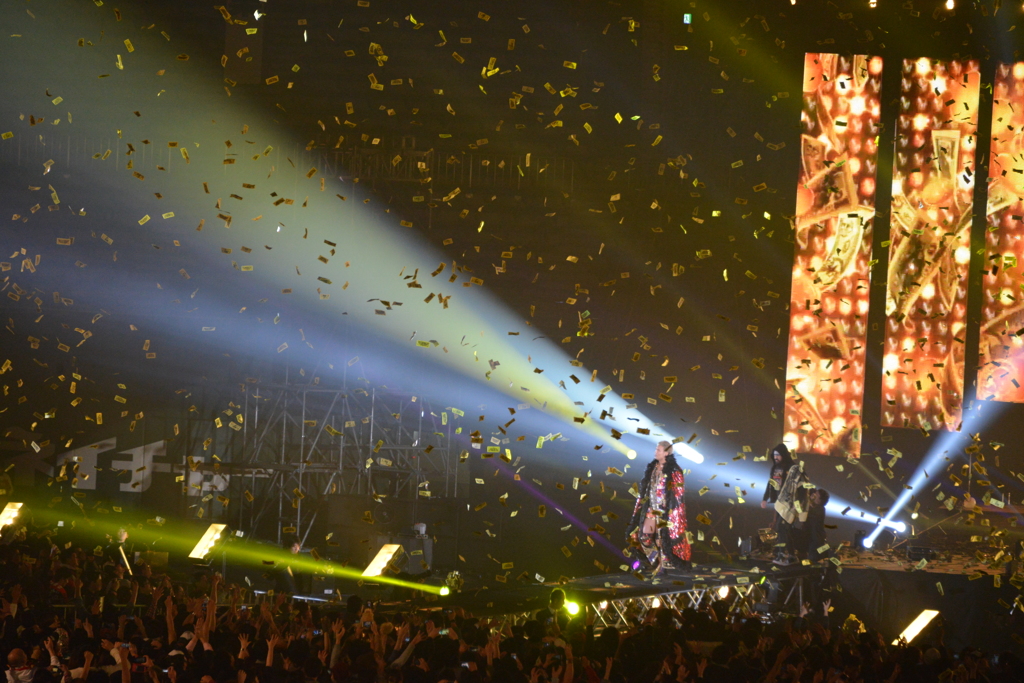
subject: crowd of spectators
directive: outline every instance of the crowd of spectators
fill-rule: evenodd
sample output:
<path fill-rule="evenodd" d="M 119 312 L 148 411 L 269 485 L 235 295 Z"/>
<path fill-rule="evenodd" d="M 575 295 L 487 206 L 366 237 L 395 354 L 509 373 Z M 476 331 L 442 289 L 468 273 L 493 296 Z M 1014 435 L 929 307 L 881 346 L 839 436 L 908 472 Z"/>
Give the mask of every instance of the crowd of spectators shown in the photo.
<path fill-rule="evenodd" d="M 216 573 L 201 573 L 176 581 L 139 562 L 131 576 L 117 555 L 68 543 L 57 546 L 47 533 L 27 535 L 23 531 L 0 548 L 2 596 L 0 639 L 8 683 L 518 683 L 639 683 L 684 681 L 791 683 L 1011 682 L 1024 680 L 1020 661 L 1006 653 L 993 657 L 971 648 L 954 654 L 943 647 L 939 631 L 921 644 L 891 646 L 878 634 L 850 623 L 830 624 L 828 602 L 801 615 L 767 623 L 749 614 L 732 614 L 728 602 L 718 601 L 679 613 L 666 608 L 651 610 L 627 629 L 601 628 L 596 609 L 586 608 L 571 620 L 556 592 L 552 603 L 527 621 L 516 624 L 497 618 L 475 618 L 461 609 L 384 607 L 364 604 L 356 595 L 339 604 L 307 603 L 279 593 L 255 604 L 244 586 L 228 585 Z"/>

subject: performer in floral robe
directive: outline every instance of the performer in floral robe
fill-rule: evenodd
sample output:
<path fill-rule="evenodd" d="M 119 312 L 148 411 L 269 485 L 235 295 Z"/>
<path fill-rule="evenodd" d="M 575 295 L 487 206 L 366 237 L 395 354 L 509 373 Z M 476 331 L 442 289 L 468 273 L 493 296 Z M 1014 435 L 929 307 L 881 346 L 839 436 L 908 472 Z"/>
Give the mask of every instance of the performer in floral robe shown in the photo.
<path fill-rule="evenodd" d="M 684 495 L 685 484 L 683 471 L 676 462 L 670 441 L 663 441 L 658 444 L 654 459 L 647 467 L 639 489 L 639 494 L 631 520 L 627 528 L 627 538 L 631 546 L 639 551 L 644 561 L 657 570 L 690 567 L 691 549 L 686 533 L 687 527 Z"/>

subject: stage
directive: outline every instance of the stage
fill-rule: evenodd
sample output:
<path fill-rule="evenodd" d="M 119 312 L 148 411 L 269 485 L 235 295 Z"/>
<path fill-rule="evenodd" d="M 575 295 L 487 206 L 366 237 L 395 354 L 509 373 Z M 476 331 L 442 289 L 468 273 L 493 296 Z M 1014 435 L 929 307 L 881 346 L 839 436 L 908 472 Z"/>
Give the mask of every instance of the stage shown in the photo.
<path fill-rule="evenodd" d="M 938 610 L 944 619 L 944 643 L 953 650 L 981 644 L 989 651 L 1009 650 L 1024 656 L 1024 614 L 1018 597 L 1021 575 L 989 570 L 969 556 L 954 556 L 945 560 L 928 562 L 923 570 L 916 569 L 917 563 L 883 553 L 846 553 L 838 566 L 831 564 L 830 582 L 822 582 L 830 563 L 779 567 L 765 561 L 741 559 L 726 566 L 701 565 L 685 571 L 671 571 L 656 575 L 632 573 L 594 575 L 558 582 L 524 581 L 495 586 L 493 581 L 468 578 L 462 589 L 438 600 L 419 604 L 422 609 L 461 607 L 474 616 L 502 616 L 519 623 L 530 618 L 534 611 L 546 606 L 552 589 L 561 587 L 570 602 L 597 607 L 596 626 L 628 627 L 639 622 L 648 610 L 664 606 L 683 610 L 723 596 L 732 609 L 742 607 L 765 620 L 777 620 L 799 615 L 802 604 L 808 603 L 820 615 L 823 600 L 831 600 L 830 624 L 839 626 L 852 614 L 891 643 L 924 608 Z M 921 640 L 930 643 L 927 631 Z"/>

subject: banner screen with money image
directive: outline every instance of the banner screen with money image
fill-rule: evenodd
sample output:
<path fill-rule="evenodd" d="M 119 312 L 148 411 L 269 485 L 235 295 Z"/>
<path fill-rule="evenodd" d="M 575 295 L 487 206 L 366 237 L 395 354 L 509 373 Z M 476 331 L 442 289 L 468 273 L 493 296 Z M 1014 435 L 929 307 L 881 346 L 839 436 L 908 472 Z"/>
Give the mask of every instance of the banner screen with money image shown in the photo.
<path fill-rule="evenodd" d="M 988 191 L 986 245 L 982 284 L 983 292 L 979 353 L 978 398 L 1009 402 L 1024 402 L 1024 292 L 1020 288 L 1021 266 L 1024 262 L 1024 139 L 1024 61 L 1013 64 L 997 64 L 993 86 L 992 139 L 988 172 L 989 184 Z"/>
<path fill-rule="evenodd" d="M 883 365 L 881 426 L 954 430 L 960 426 L 964 380 L 964 353 L 972 197 L 975 179 L 974 163 L 980 79 L 977 61 L 944 61 L 921 59 L 903 61 L 900 112 L 896 124 Z"/>
<path fill-rule="evenodd" d="M 859 457 L 861 442 L 861 420 L 868 320 L 872 223 L 875 203 L 882 58 L 862 55 L 844 56 L 828 53 L 810 53 L 805 56 L 801 126 L 801 163 L 797 193 L 796 230 L 786 382 L 785 441 L 794 452 Z"/>

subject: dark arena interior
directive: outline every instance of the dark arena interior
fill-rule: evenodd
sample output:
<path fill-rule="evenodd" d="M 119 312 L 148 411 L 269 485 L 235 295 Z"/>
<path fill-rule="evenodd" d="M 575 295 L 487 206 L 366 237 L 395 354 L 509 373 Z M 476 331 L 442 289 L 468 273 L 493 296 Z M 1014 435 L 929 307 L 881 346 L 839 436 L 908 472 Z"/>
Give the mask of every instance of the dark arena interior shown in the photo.
<path fill-rule="evenodd" d="M 646 683 L 655 681 L 916 683 L 1024 681 L 1024 429 L 1024 125 L 1024 6 L 998 0 L 270 0 L 0 0 L 0 662 L 10 683 Z"/>

